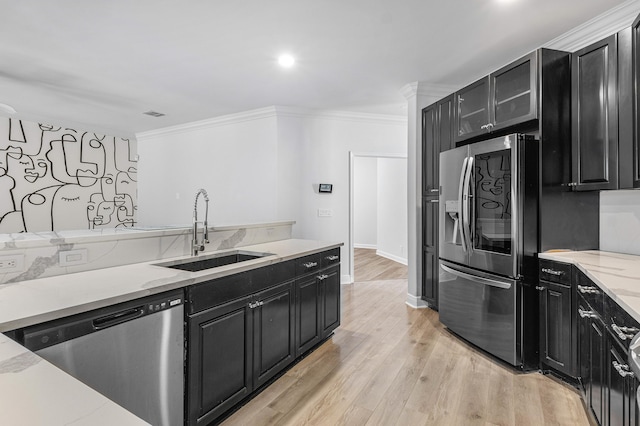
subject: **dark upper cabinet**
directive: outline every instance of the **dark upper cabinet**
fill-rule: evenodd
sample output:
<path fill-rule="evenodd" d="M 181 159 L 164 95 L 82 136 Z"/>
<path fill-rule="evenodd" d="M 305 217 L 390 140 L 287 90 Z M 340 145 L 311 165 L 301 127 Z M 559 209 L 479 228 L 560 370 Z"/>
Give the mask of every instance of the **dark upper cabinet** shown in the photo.
<path fill-rule="evenodd" d="M 521 124 L 538 118 L 537 100 L 538 76 L 538 55 L 542 51 L 538 50 L 531 53 L 506 66 L 484 78 L 475 82 L 455 93 L 454 136 L 454 141 L 458 142 L 475 137 Z"/>
<path fill-rule="evenodd" d="M 487 127 L 490 122 L 489 105 L 490 91 L 490 87 L 488 76 L 469 85 L 455 93 L 454 136 L 454 141 L 456 142 L 487 133 Z"/>
<path fill-rule="evenodd" d="M 453 94 L 427 107 L 422 110 L 422 186 L 423 196 L 437 196 L 439 193 L 439 156 L 440 152 L 454 148 L 452 131 L 453 119 Z"/>
<path fill-rule="evenodd" d="M 617 34 L 575 52 L 572 57 L 572 186 L 577 190 L 589 190 L 618 189 L 618 123 L 617 86 Z"/>
<path fill-rule="evenodd" d="M 620 188 L 640 188 L 640 93 L 637 89 L 640 85 L 640 16 L 638 16 L 631 27 L 629 62 L 630 66 L 623 65 L 623 75 L 621 75 L 621 83 L 627 86 L 622 86 L 620 91 L 621 101 L 626 106 L 620 110 L 621 122 L 621 159 L 621 177 Z M 630 69 L 631 75 L 630 80 L 624 78 Z M 628 111 L 632 117 L 626 117 Z M 623 54 L 626 49 L 619 49 Z M 630 125 L 626 121 L 630 119 Z M 631 143 L 625 143 L 628 139 Z"/>

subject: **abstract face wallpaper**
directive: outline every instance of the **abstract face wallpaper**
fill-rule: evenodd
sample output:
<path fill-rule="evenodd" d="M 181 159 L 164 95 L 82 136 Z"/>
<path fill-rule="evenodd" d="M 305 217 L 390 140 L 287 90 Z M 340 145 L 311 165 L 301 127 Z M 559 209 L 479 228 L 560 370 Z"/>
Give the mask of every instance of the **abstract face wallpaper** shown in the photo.
<path fill-rule="evenodd" d="M 131 227 L 136 224 L 137 197 L 137 160 L 135 140 L 103 135 L 75 129 L 35 123 L 17 119 L 0 117 L 0 233 L 36 232 L 68 230 Z"/>

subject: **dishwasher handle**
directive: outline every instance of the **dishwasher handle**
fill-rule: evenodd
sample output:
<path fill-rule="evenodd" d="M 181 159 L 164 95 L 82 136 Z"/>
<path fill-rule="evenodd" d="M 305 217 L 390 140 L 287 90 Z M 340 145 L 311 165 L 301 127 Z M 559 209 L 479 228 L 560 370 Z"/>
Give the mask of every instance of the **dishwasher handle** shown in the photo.
<path fill-rule="evenodd" d="M 122 311 L 110 314 L 93 320 L 92 324 L 95 331 L 103 329 L 126 322 L 140 317 L 145 314 L 145 310 L 143 306 L 139 306 L 134 308 L 126 309 Z"/>

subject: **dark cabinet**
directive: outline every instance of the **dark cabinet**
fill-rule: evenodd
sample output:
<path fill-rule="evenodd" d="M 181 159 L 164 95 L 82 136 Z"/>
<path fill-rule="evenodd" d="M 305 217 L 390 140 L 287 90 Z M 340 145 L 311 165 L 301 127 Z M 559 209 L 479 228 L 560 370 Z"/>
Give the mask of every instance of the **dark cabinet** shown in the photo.
<path fill-rule="evenodd" d="M 454 141 L 458 142 L 488 133 L 496 131 L 537 119 L 538 56 L 540 51 L 536 51 L 519 59 L 484 78 L 473 83 L 455 93 L 455 114 Z"/>
<path fill-rule="evenodd" d="M 258 388 L 289 364 L 296 357 L 295 346 L 295 332 L 294 287 L 292 281 L 269 289 L 255 295 L 249 306 L 252 310 L 253 320 L 253 387 Z"/>
<path fill-rule="evenodd" d="M 314 274 L 303 278 L 297 279 L 295 284 L 297 296 L 296 303 L 296 354 L 301 355 L 321 341 L 321 328 L 320 324 L 321 318 L 321 311 L 320 282 Z"/>
<path fill-rule="evenodd" d="M 543 363 L 555 369 L 573 377 L 572 330 L 572 322 L 573 312 L 571 308 L 572 291 L 571 287 L 547 282 L 541 282 L 540 303 L 540 352 Z"/>
<path fill-rule="evenodd" d="M 422 297 L 432 307 L 437 308 L 438 304 L 438 281 L 439 277 L 438 250 L 439 239 L 438 234 L 438 221 L 439 203 L 437 198 L 429 198 L 424 200 L 423 205 L 423 251 Z"/>
<path fill-rule="evenodd" d="M 189 341 L 188 339 L 187 380 L 188 420 L 190 424 L 205 424 L 224 413 L 251 393 L 253 386 L 253 324 L 248 296 L 208 310 L 188 318 Z"/>
<path fill-rule="evenodd" d="M 621 181 L 624 180 L 623 188 L 633 187 L 634 188 L 640 188 L 640 91 L 636 89 L 640 86 L 640 16 L 638 16 L 633 23 L 631 27 L 631 52 L 629 61 L 631 64 L 631 78 L 628 87 L 621 88 L 622 101 L 625 105 L 624 111 L 631 111 L 631 127 L 625 126 L 625 121 L 626 115 L 621 110 L 621 122 L 626 132 L 631 131 L 631 143 L 621 146 L 621 154 L 623 150 L 626 154 L 620 157 L 625 160 L 621 162 Z M 621 82 L 624 83 L 628 80 L 621 77 Z M 626 134 L 620 136 L 626 142 Z M 626 99 L 626 95 L 630 97 L 630 102 Z M 625 66 L 623 70 L 629 70 Z M 623 46 L 621 52 L 625 51 Z"/>
<path fill-rule="evenodd" d="M 334 266 L 321 270 L 317 273 L 296 280 L 297 297 L 296 302 L 296 354 L 300 355 L 307 351 L 332 333 L 339 326 L 341 317 L 340 294 L 340 280 L 339 267 Z"/>
<path fill-rule="evenodd" d="M 453 124 L 454 96 L 451 95 L 423 109 L 422 135 L 423 133 L 422 150 L 423 206 L 422 220 L 423 224 L 422 238 L 423 242 L 422 289 L 422 298 L 432 307 L 437 308 L 438 276 L 438 213 L 439 191 L 439 157 L 441 152 L 454 148 L 453 137 Z"/>
<path fill-rule="evenodd" d="M 609 336 L 608 343 L 608 374 L 607 372 L 608 380 L 607 385 L 608 391 L 609 419 L 608 426 L 633 426 L 637 425 L 637 415 L 636 390 L 638 386 L 638 382 L 628 365 L 626 351 L 616 340 L 614 336 Z"/>
<path fill-rule="evenodd" d="M 340 279 L 339 268 L 333 267 L 323 270 L 318 277 L 320 283 L 321 305 L 321 330 L 323 339 L 327 337 L 337 328 L 340 323 L 341 314 L 340 299 Z"/>
<path fill-rule="evenodd" d="M 340 323 L 340 252 L 338 248 L 197 284 L 187 288 L 186 295 L 188 302 L 186 306 L 188 335 L 186 361 L 186 389 L 187 425 L 210 424 L 259 389 L 301 355 L 330 335 Z"/>
<path fill-rule="evenodd" d="M 578 306 L 577 311 L 578 328 L 579 332 L 578 347 L 579 378 L 585 402 L 599 424 L 609 426 L 637 426 L 639 418 L 636 397 L 638 381 L 628 364 L 628 346 L 632 338 L 640 329 L 638 322 L 634 319 L 612 299 L 608 296 L 584 274 L 580 271 L 576 271 L 573 278 L 577 283 Z"/>
<path fill-rule="evenodd" d="M 575 52 L 572 57 L 572 185 L 577 190 L 617 189 L 618 183 L 618 117 L 617 94 L 617 34 Z"/>
<path fill-rule="evenodd" d="M 540 359 L 543 366 L 551 368 L 570 377 L 576 377 L 576 353 L 577 331 L 574 312 L 574 291 L 572 284 L 571 265 L 540 259 L 540 282 L 538 288 L 540 295 L 539 299 L 540 317 L 539 329 Z"/>

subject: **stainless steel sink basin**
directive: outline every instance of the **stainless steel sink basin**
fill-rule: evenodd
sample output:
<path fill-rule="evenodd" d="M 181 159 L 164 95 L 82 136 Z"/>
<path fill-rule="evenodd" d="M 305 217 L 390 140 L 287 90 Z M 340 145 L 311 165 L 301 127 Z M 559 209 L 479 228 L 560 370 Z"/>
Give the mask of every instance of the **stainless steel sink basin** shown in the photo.
<path fill-rule="evenodd" d="M 192 272 L 195 272 L 251 260 L 272 255 L 271 253 L 265 253 L 246 251 L 236 250 L 206 257 L 201 256 L 184 260 L 161 263 L 155 265 Z"/>

